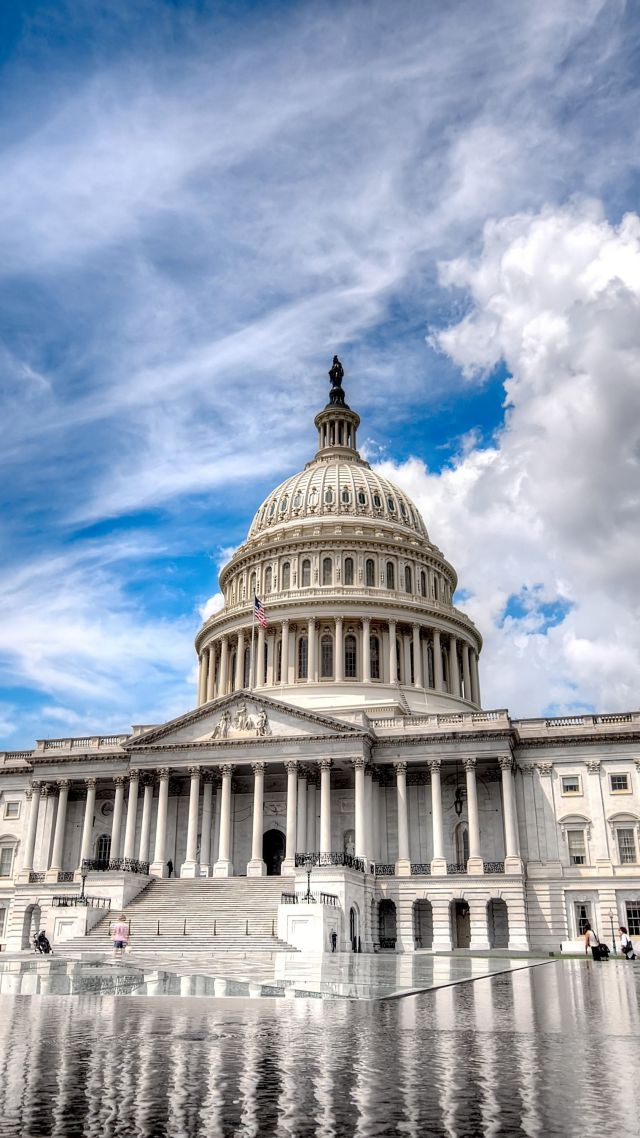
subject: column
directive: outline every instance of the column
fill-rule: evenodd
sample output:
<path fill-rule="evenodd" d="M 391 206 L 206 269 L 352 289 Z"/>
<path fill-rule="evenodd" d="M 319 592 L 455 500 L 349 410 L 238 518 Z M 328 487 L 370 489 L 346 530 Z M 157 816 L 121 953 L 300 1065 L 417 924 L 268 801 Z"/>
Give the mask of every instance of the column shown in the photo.
<path fill-rule="evenodd" d="M 57 873 L 63 869 L 62 865 L 69 784 L 69 780 L 63 779 L 57 782 L 58 790 L 58 805 L 56 817 L 53 846 L 49 868 L 45 880 L 57 881 Z"/>
<path fill-rule="evenodd" d="M 202 876 L 210 876 L 211 866 L 212 801 L 213 784 L 211 772 L 205 772 L 204 777 L 203 794 L 200 863 L 200 872 Z"/>
<path fill-rule="evenodd" d="M 200 706 L 206 701 L 207 679 L 208 653 L 205 648 L 199 657 L 199 671 L 198 694 L 198 706 Z"/>
<path fill-rule="evenodd" d="M 252 848 L 251 859 L 247 865 L 247 876 L 266 876 L 266 866 L 262 857 L 263 829 L 264 770 L 266 764 L 262 762 L 251 763 L 254 776 L 254 791 L 252 837 Z"/>
<path fill-rule="evenodd" d="M 297 761 L 287 761 L 285 765 L 287 776 L 286 834 L 286 841 L 285 858 L 282 865 L 282 871 L 295 872 L 295 859 L 297 843 L 297 831 L 298 765 Z M 304 807 L 300 814 L 304 813 L 306 823 L 306 793 Z"/>
<path fill-rule="evenodd" d="M 479 707 L 481 706 L 481 702 L 478 667 L 478 656 L 475 650 L 471 649 L 471 672 L 472 694 L 472 701 Z"/>
<path fill-rule="evenodd" d="M 469 858 L 467 864 L 467 873 L 472 874 L 483 874 L 483 861 L 480 851 L 479 817 L 477 795 L 476 770 L 476 758 L 470 757 L 463 760 L 463 764 L 465 769 L 469 839 Z"/>
<path fill-rule="evenodd" d="M 266 683 L 269 688 L 275 685 L 274 669 L 274 661 L 275 637 L 272 629 L 269 629 L 266 642 L 267 644 L 267 678 Z"/>
<path fill-rule="evenodd" d="M 380 855 L 380 806 L 379 797 L 380 793 L 379 776 L 374 769 L 371 778 L 371 841 L 369 853 L 371 860 L 376 861 L 381 860 Z"/>
<path fill-rule="evenodd" d="M 212 860 L 214 864 L 214 876 L 215 874 L 215 864 L 220 844 L 220 829 L 221 817 L 222 795 L 222 781 L 219 771 L 214 776 L 215 800 L 213 832 Z"/>
<path fill-rule="evenodd" d="M 150 870 L 152 876 L 163 877 L 167 875 L 166 862 L 166 837 L 169 779 L 169 768 L 160 768 L 157 773 L 159 780 L 159 788 L 155 839 L 154 860 Z"/>
<path fill-rule="evenodd" d="M 505 872 L 519 872 L 521 865 L 519 857 L 516 809 L 513 776 L 513 761 L 511 757 L 499 757 L 499 763 L 501 768 L 504 815 L 505 843 Z M 513 858 L 518 864 L 508 867 L 507 862 Z"/>
<path fill-rule="evenodd" d="M 402 761 L 394 763 L 396 774 L 397 808 L 398 834 L 398 858 L 395 865 L 395 873 L 399 876 L 410 876 L 411 871 L 410 864 L 406 775 L 407 763 Z"/>
<path fill-rule="evenodd" d="M 330 781 L 332 760 L 330 758 L 320 759 L 320 853 L 331 853 L 331 796 Z"/>
<path fill-rule="evenodd" d="M 110 854 L 111 860 L 121 857 L 121 834 L 123 810 L 124 798 L 124 788 L 125 776 L 117 776 L 114 778 L 115 786 L 114 807 L 112 823 Z"/>
<path fill-rule="evenodd" d="M 255 673 L 254 680 L 254 684 L 256 688 L 260 688 L 264 687 L 265 679 L 265 630 L 261 624 L 258 625 L 256 659 L 254 662 L 254 669 Z"/>
<path fill-rule="evenodd" d="M 228 642 L 228 634 L 223 634 L 221 642 L 221 648 L 220 669 L 218 695 L 221 696 L 227 694 L 228 680 L 229 647 Z"/>
<path fill-rule="evenodd" d="M 200 783 L 200 766 L 193 766 L 189 768 L 190 780 L 190 785 L 186 852 L 186 856 L 180 870 L 180 877 L 190 878 L 198 876 L 197 847 Z"/>
<path fill-rule="evenodd" d="M 365 844 L 365 770 L 366 762 L 365 758 L 358 757 L 353 762 L 355 777 L 355 853 L 357 857 L 366 858 Z"/>
<path fill-rule="evenodd" d="M 389 679 L 391 684 L 395 684 L 398 678 L 397 673 L 396 638 L 396 621 L 389 620 Z"/>
<path fill-rule="evenodd" d="M 335 682 L 342 682 L 344 670 L 343 624 L 343 617 L 337 617 L 335 623 L 334 667 Z"/>
<path fill-rule="evenodd" d="M 209 646 L 207 656 L 207 672 L 206 699 L 207 703 L 215 698 L 215 660 L 216 646 L 213 644 Z"/>
<path fill-rule="evenodd" d="M 236 661 L 235 676 L 235 680 L 234 684 L 235 690 L 241 690 L 244 686 L 244 662 L 245 636 L 244 629 L 239 629 L 237 636 Z"/>
<path fill-rule="evenodd" d="M 307 682 L 313 682 L 317 681 L 317 662 L 316 643 L 317 639 L 315 618 L 311 617 L 308 621 L 308 666 L 307 670 L 308 678 Z"/>
<path fill-rule="evenodd" d="M 307 772 L 304 767 L 300 767 L 297 779 L 297 827 L 296 846 L 297 852 L 303 853 L 315 850 L 315 834 L 308 829 L 307 822 L 307 812 L 308 790 Z"/>
<path fill-rule="evenodd" d="M 414 680 L 415 687 L 424 687 L 423 674 L 423 661 L 421 643 L 420 628 L 419 624 L 414 623 L 412 627 L 413 639 Z"/>
<path fill-rule="evenodd" d="M 460 696 L 460 684 L 458 663 L 457 650 L 457 638 L 450 634 L 449 641 L 449 665 L 450 687 L 450 693 L 455 696 Z"/>
<path fill-rule="evenodd" d="M 432 819 L 433 831 L 433 858 L 431 864 L 432 875 L 446 875 L 446 861 L 444 857 L 444 844 L 441 781 L 441 759 L 429 760 L 428 766 L 431 774 Z"/>
<path fill-rule="evenodd" d="M 469 645 L 463 641 L 462 646 L 462 663 L 463 675 L 464 697 L 467 701 L 472 702 L 472 692 L 470 668 L 469 649 Z"/>
<path fill-rule="evenodd" d="M 434 680 L 434 689 L 439 692 L 443 691 L 442 649 L 441 648 L 440 633 L 438 629 L 433 629 L 432 635 L 433 639 Z"/>
<path fill-rule="evenodd" d="M 282 621 L 281 661 L 281 670 L 280 685 L 288 684 L 289 639 L 289 619 Z"/>
<path fill-rule="evenodd" d="M 370 683 L 371 678 L 370 671 L 370 618 L 362 618 L 362 678 L 364 683 Z"/>
<path fill-rule="evenodd" d="M 126 859 L 133 859 L 134 853 L 136 824 L 137 818 L 137 805 L 139 781 L 139 771 L 135 770 L 131 770 L 129 776 L 129 789 L 123 856 Z"/>
<path fill-rule="evenodd" d="M 373 785 L 372 781 L 373 767 L 368 763 L 365 769 L 364 794 L 365 804 L 365 812 L 364 816 L 365 824 L 364 842 L 365 854 L 368 861 L 374 860 L 373 825 L 372 811 L 373 803 Z"/>
<path fill-rule="evenodd" d="M 151 776 L 144 775 L 144 789 L 142 813 L 140 836 L 138 854 L 138 860 L 146 864 L 149 859 L 149 846 L 152 804 L 154 788 Z"/>
<path fill-rule="evenodd" d="M 314 775 L 307 778 L 306 786 L 307 790 L 306 833 L 305 848 L 299 852 L 313 852 L 318 849 L 317 834 L 316 836 L 317 820 L 316 783 L 315 778 L 317 777 Z"/>
<path fill-rule="evenodd" d="M 35 846 L 41 790 L 41 784 L 37 782 L 32 784 L 31 788 L 27 792 L 27 798 L 32 795 L 28 827 L 21 873 L 27 881 L 33 869 Z"/>

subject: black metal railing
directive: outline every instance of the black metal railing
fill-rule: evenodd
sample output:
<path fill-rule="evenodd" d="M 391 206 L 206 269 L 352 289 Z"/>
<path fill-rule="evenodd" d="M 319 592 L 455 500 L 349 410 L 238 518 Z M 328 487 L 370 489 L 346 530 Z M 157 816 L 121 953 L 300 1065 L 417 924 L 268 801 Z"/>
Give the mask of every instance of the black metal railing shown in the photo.
<path fill-rule="evenodd" d="M 375 863 L 375 876 L 395 876 L 395 863 Z"/>
<path fill-rule="evenodd" d="M 500 874 L 505 872 L 505 865 L 504 861 L 496 861 L 490 862 L 488 861 L 483 863 L 484 874 Z"/>
<path fill-rule="evenodd" d="M 85 873 L 96 871 L 103 872 L 123 871 L 147 875 L 149 871 L 149 863 L 140 861 L 136 859 L 124 858 L 117 858 L 113 859 L 84 859 L 82 863 L 82 871 Z"/>
<path fill-rule="evenodd" d="M 29 883 L 39 883 L 45 881 L 45 872 L 30 872 L 29 877 Z"/>
<path fill-rule="evenodd" d="M 381 936 L 379 943 L 381 948 L 386 949 L 395 949 L 396 943 L 396 937 L 386 936 Z"/>
<path fill-rule="evenodd" d="M 298 892 L 300 893 L 281 893 L 281 903 L 291 905 L 296 904 L 313 903 L 335 907 L 339 907 L 339 896 L 323 892 L 306 894 L 308 893 Z"/>
<path fill-rule="evenodd" d="M 58 883 L 73 882 L 74 880 L 74 871 L 58 871 Z"/>
<path fill-rule="evenodd" d="M 111 905 L 111 899 L 107 897 L 94 897 L 79 895 L 54 895 L 52 899 L 52 905 L 55 907 L 76 907 L 81 906 L 110 909 Z"/>
<path fill-rule="evenodd" d="M 467 874 L 467 868 L 466 863 L 447 863 L 447 873 L 452 875 L 457 874 Z"/>
<path fill-rule="evenodd" d="M 430 863 L 411 863 L 411 875 L 431 875 L 431 867 Z"/>
<path fill-rule="evenodd" d="M 355 869 L 360 872 L 366 872 L 367 862 L 362 858 L 344 853 L 330 853 L 310 852 L 295 855 L 295 864 L 296 868 L 339 866 Z"/>

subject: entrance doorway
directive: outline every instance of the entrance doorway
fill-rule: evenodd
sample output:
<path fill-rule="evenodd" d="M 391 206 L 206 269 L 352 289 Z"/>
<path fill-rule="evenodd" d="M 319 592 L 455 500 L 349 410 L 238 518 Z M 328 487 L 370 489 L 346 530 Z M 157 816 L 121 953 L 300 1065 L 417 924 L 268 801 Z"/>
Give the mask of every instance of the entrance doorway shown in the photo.
<path fill-rule="evenodd" d="M 359 915 L 356 907 L 352 906 L 350 909 L 350 940 L 352 951 L 357 953 L 360 949 L 359 940 Z"/>
<path fill-rule="evenodd" d="M 266 871 L 268 876 L 280 875 L 282 862 L 285 855 L 285 837 L 283 833 L 274 829 L 265 832 L 263 839 L 263 851 L 262 856 L 266 866 Z"/>
<path fill-rule="evenodd" d="M 469 949 L 470 945 L 471 934 L 470 925 L 470 909 L 468 903 L 464 899 L 452 902 L 453 948 Z"/>
<path fill-rule="evenodd" d="M 384 899 L 379 903 L 378 912 L 379 934 L 379 940 L 381 949 L 395 949 L 397 936 L 396 907 L 393 901 L 389 899 Z"/>

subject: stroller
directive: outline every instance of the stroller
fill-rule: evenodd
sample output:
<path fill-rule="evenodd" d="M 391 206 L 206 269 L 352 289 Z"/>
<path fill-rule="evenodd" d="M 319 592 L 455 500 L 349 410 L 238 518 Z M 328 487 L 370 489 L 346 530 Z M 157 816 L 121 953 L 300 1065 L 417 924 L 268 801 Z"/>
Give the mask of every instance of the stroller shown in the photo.
<path fill-rule="evenodd" d="M 42 954 L 54 954 L 49 940 L 43 930 L 40 930 L 33 938 L 33 947 L 35 952 Z"/>

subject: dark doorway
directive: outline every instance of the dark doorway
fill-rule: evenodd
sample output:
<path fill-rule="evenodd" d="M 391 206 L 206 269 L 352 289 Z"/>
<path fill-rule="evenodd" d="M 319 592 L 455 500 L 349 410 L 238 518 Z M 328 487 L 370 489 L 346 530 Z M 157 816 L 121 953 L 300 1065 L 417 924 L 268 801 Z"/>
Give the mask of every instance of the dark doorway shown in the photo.
<path fill-rule="evenodd" d="M 388 899 L 384 899 L 379 903 L 378 912 L 379 934 L 379 941 L 381 949 L 395 949 L 397 936 L 396 909 L 394 902 Z"/>
<path fill-rule="evenodd" d="M 416 948 L 432 949 L 433 941 L 433 919 L 432 906 L 428 899 L 423 899 L 414 902 L 413 909 L 414 943 Z"/>
<path fill-rule="evenodd" d="M 285 837 L 283 833 L 274 829 L 265 832 L 263 839 L 263 859 L 266 865 L 266 871 L 268 876 L 281 875 L 281 867 L 285 854 Z"/>
<path fill-rule="evenodd" d="M 471 932 L 470 921 L 470 909 L 468 903 L 463 900 L 458 900 L 451 903 L 452 907 L 453 943 L 454 948 L 468 949 L 470 946 Z"/>
<path fill-rule="evenodd" d="M 487 907 L 487 922 L 489 943 L 491 948 L 508 948 L 509 934 L 508 911 L 506 903 L 501 899 L 495 898 L 490 900 Z"/>

